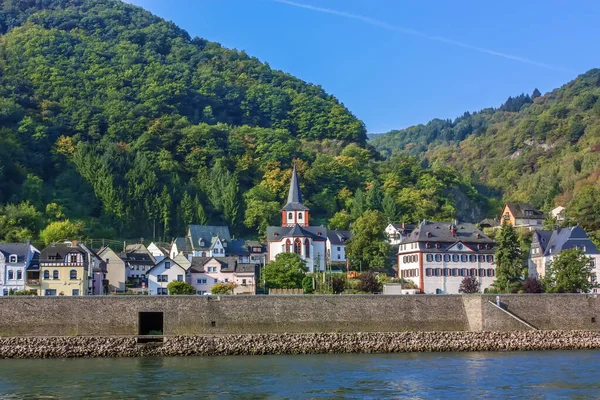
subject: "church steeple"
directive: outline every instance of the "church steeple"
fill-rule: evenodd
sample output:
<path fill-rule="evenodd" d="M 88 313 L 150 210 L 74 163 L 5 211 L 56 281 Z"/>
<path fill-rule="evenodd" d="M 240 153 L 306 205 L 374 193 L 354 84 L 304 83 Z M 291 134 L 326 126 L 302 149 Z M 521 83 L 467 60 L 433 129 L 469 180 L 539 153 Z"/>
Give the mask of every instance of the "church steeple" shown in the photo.
<path fill-rule="evenodd" d="M 302 196 L 296 167 L 294 164 L 290 185 L 287 202 L 282 211 L 282 226 L 288 226 L 298 224 L 304 226 L 308 226 L 308 208 L 303 203 Z"/>

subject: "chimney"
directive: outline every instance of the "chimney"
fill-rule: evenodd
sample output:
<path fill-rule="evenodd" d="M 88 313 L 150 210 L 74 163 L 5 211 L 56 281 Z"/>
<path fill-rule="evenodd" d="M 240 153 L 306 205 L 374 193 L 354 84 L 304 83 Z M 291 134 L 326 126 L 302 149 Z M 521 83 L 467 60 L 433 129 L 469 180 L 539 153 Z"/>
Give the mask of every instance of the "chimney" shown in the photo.
<path fill-rule="evenodd" d="M 71 243 L 71 247 L 77 247 L 78 245 L 78 241 L 74 240 L 76 241 L 72 241 Z"/>

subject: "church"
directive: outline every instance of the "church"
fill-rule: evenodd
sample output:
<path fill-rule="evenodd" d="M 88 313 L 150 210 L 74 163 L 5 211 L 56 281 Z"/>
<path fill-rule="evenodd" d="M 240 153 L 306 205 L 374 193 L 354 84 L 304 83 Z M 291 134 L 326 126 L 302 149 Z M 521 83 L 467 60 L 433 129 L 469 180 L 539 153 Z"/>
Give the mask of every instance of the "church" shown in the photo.
<path fill-rule="evenodd" d="M 327 245 L 328 233 L 326 228 L 322 226 L 309 226 L 310 215 L 309 210 L 303 203 L 296 167 L 294 165 L 287 202 L 282 210 L 282 227 L 267 227 L 268 257 L 269 262 L 274 261 L 278 254 L 294 252 L 304 259 L 310 272 L 321 271 L 325 270 L 327 256 Z"/>

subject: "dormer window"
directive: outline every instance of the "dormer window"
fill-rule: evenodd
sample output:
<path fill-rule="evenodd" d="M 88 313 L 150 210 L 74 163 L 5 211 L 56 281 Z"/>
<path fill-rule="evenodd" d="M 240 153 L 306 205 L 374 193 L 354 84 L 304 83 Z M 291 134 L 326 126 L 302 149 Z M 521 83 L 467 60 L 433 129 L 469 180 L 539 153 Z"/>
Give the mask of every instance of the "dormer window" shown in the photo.
<path fill-rule="evenodd" d="M 288 214 L 288 220 L 292 220 L 293 218 L 293 214 L 294 213 L 290 212 Z"/>
<path fill-rule="evenodd" d="M 202 248 L 204 245 L 204 241 L 201 239 L 199 239 L 199 244 Z"/>
<path fill-rule="evenodd" d="M 298 213 L 298 220 L 302 220 L 303 216 L 302 218 L 302 213 Z"/>
<path fill-rule="evenodd" d="M 441 248 L 441 244 L 440 243 L 436 243 L 436 248 L 439 249 Z"/>
<path fill-rule="evenodd" d="M 9 262 L 12 263 L 17 263 L 18 258 L 17 255 L 10 255 L 9 258 Z"/>

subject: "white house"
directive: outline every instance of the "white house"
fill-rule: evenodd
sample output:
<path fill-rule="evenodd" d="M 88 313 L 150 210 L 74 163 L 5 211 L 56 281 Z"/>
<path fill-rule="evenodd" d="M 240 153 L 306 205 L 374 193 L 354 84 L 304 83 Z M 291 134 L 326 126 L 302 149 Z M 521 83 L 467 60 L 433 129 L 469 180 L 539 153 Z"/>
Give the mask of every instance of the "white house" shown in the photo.
<path fill-rule="evenodd" d="M 158 262 L 151 268 L 147 271 L 148 289 L 150 295 L 168 295 L 168 291 L 167 287 L 170 282 L 177 281 L 186 281 L 186 270 L 169 258 L 165 258 Z"/>
<path fill-rule="evenodd" d="M 186 256 L 201 257 L 225 257 L 229 243 L 231 239 L 230 231 L 228 226 L 191 225 L 190 224 L 186 237 L 176 238 L 172 244 L 170 253 L 170 257 L 173 258 L 183 252 Z"/>
<path fill-rule="evenodd" d="M 153 256 L 156 261 L 159 261 L 169 256 L 170 251 L 169 250 L 170 245 L 168 244 L 158 243 L 152 242 L 151 244 L 147 246 L 147 249 L 149 253 Z"/>
<path fill-rule="evenodd" d="M 557 222 L 561 222 L 565 220 L 565 214 L 566 208 L 562 206 L 559 206 L 555 208 L 550 212 L 552 218 L 556 220 Z"/>
<path fill-rule="evenodd" d="M 345 268 L 347 263 L 346 247 L 346 243 L 352 236 L 351 232 L 347 231 L 337 230 L 327 230 L 327 250 L 328 260 L 329 264 L 336 266 Z"/>
<path fill-rule="evenodd" d="M 593 280 L 596 281 L 597 277 L 600 273 L 600 253 L 595 245 L 589 238 L 584 230 L 578 226 L 573 227 L 559 228 L 554 231 L 535 231 L 533 234 L 531 247 L 528 262 L 529 276 L 533 278 L 541 278 L 545 275 L 548 264 L 552 262 L 554 258 L 564 250 L 573 249 L 577 249 L 581 250 L 591 259 L 590 263 L 593 268 Z M 593 292 L 597 292 L 596 288 Z"/>
<path fill-rule="evenodd" d="M 311 272 L 325 270 L 327 250 L 327 229 L 322 226 L 309 226 L 309 210 L 303 203 L 296 169 L 294 165 L 287 203 L 282 210 L 282 227 L 267 227 L 267 258 L 269 262 L 275 261 L 277 254 L 294 252 L 302 258 Z"/>
<path fill-rule="evenodd" d="M 20 291 L 25 290 L 26 282 L 26 269 L 34 263 L 39 263 L 39 256 L 40 252 L 28 242 L 26 243 L 0 243 L 0 296 L 7 296 L 11 291 Z"/>
<path fill-rule="evenodd" d="M 255 294 L 256 277 L 255 272 L 256 266 L 253 264 L 243 264 L 238 262 L 237 257 L 192 257 L 191 267 L 188 270 L 188 281 L 196 290 L 197 294 L 202 295 L 210 293 L 212 287 L 216 284 L 223 284 L 232 283 L 236 285 L 233 294 Z"/>
<path fill-rule="evenodd" d="M 432 294 L 457 294 L 462 280 L 468 276 L 473 276 L 480 282 L 482 291 L 491 286 L 495 279 L 496 269 L 494 258 L 495 242 L 484 234 L 473 225 L 465 223 L 461 224 L 449 222 L 438 222 L 422 221 L 414 230 L 408 238 L 399 245 L 398 257 L 399 277 L 413 282 L 418 286 L 421 293 Z"/>
<path fill-rule="evenodd" d="M 400 224 L 389 224 L 385 229 L 385 233 L 389 243 L 392 245 L 396 245 L 402 242 L 407 239 L 407 238 L 414 229 L 415 225 L 413 224 L 407 224 L 404 223 Z"/>

